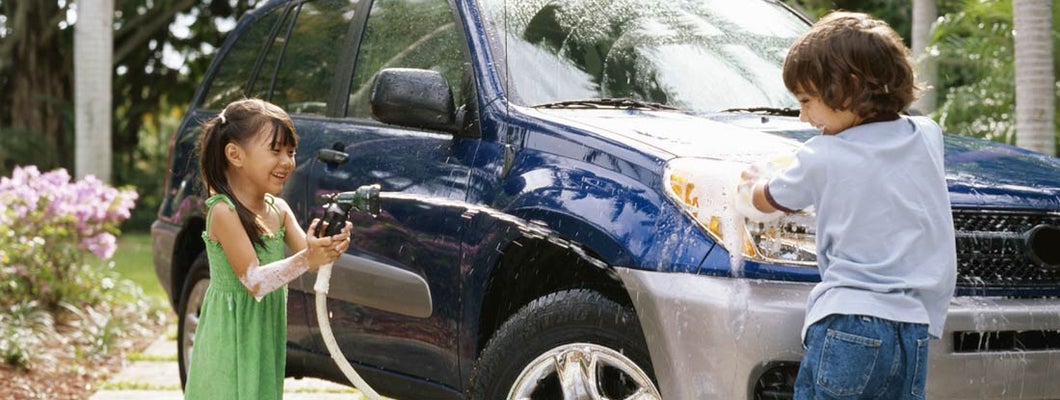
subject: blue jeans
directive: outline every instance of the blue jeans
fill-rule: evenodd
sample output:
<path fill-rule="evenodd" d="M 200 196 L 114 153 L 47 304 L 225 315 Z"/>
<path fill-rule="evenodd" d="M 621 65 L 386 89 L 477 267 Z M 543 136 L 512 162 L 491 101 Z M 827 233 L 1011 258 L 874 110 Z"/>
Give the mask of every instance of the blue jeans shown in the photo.
<path fill-rule="evenodd" d="M 833 314 L 811 325 L 806 334 L 806 350 L 796 379 L 794 400 L 843 399 L 923 399 L 927 375 L 929 335 L 925 324 L 903 323 L 869 316 Z"/>

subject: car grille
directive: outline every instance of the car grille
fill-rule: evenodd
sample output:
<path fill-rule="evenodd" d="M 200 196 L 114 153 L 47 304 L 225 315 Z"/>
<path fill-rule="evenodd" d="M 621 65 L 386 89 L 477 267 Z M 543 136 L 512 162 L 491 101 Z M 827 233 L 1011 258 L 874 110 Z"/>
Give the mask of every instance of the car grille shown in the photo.
<path fill-rule="evenodd" d="M 964 292 L 976 293 L 984 291 L 1007 290 L 1056 291 L 1060 284 L 1060 266 L 1047 264 L 1034 259 L 1031 255 L 1027 238 L 1031 230 L 1040 226 L 1060 227 L 1060 213 L 990 210 L 969 210 L 955 209 L 953 213 L 956 236 L 958 267 L 957 287 Z M 1048 247 L 1060 247 L 1059 243 Z"/>

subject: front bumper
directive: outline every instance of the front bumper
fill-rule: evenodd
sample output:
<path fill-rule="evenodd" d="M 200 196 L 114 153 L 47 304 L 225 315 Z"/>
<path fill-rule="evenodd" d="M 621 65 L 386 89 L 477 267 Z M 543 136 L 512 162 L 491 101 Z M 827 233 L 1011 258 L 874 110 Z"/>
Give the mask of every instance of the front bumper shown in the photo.
<path fill-rule="evenodd" d="M 773 366 L 799 362 L 803 352 L 800 337 L 805 305 L 812 283 L 755 280 L 646 271 L 619 268 L 618 273 L 625 284 L 639 316 L 663 399 L 753 399 L 755 386 L 762 374 Z M 1060 299 L 1010 299 L 962 296 L 951 303 L 942 340 L 931 341 L 927 399 L 1056 399 L 1060 396 L 1060 349 L 1050 345 L 1038 350 L 983 351 L 955 352 L 955 332 L 1009 332 L 1040 331 L 1048 334 L 1060 332 Z"/>

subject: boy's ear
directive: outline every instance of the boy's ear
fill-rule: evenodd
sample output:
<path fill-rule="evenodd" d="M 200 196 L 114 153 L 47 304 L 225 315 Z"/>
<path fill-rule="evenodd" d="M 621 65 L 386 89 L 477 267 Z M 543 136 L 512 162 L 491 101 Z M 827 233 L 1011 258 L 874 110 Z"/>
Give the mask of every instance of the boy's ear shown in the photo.
<path fill-rule="evenodd" d="M 244 157 L 242 149 L 234 143 L 227 143 L 224 149 L 224 153 L 230 165 L 237 167 L 241 167 L 243 163 L 243 159 Z"/>

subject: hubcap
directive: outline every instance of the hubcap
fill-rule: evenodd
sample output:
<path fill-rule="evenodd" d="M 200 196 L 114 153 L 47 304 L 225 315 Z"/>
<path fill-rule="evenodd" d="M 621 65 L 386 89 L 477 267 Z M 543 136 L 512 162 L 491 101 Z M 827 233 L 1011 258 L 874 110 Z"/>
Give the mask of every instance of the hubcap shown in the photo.
<path fill-rule="evenodd" d="M 553 348 L 535 359 L 522 371 L 510 390 L 508 398 L 515 399 L 554 398 L 561 395 L 564 400 L 606 400 L 614 399 L 637 400 L 660 400 L 661 396 L 651 379 L 638 365 L 621 353 L 603 346 L 587 343 L 574 343 Z"/>
<path fill-rule="evenodd" d="M 181 328 L 183 331 L 183 341 L 181 345 L 183 349 L 184 360 L 183 361 L 185 376 L 189 371 L 189 366 L 192 355 L 196 333 L 199 323 L 199 318 L 202 304 L 204 300 L 206 290 L 209 284 L 209 279 L 203 279 L 198 281 L 189 293 L 188 303 L 185 312 L 186 312 L 183 326 Z"/>

